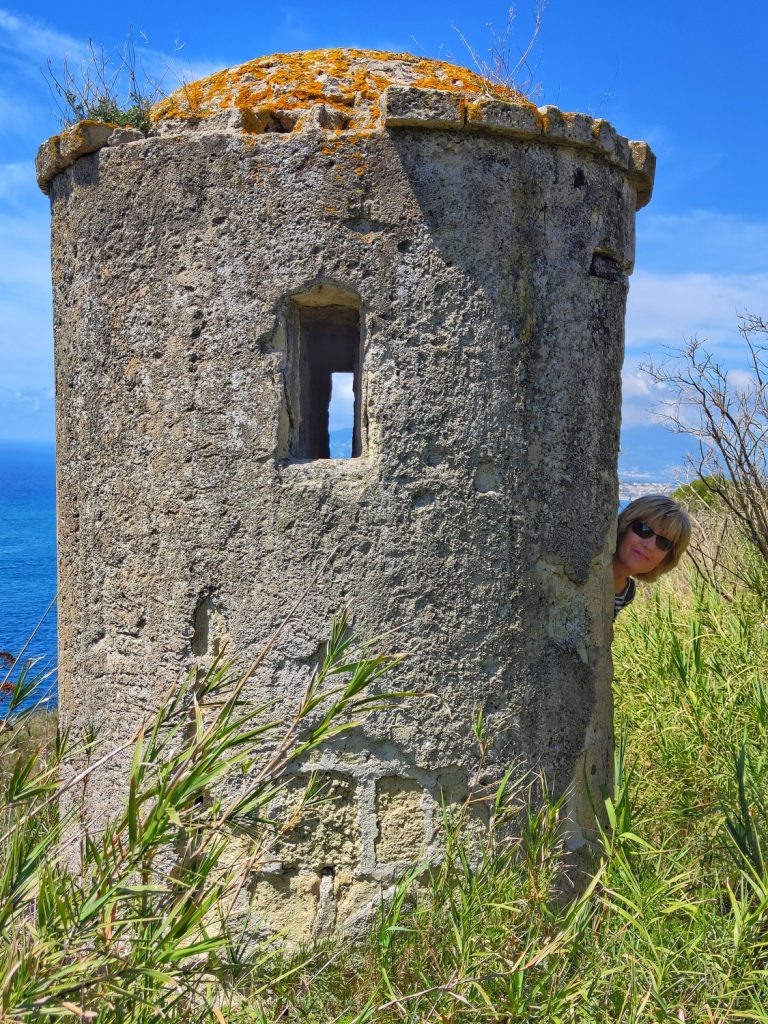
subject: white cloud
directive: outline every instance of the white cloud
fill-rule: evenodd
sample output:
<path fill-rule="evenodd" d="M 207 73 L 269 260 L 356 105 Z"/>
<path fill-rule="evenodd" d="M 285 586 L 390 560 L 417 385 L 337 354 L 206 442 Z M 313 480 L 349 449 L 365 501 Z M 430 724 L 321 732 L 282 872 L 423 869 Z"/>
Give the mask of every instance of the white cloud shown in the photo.
<path fill-rule="evenodd" d="M 638 270 L 632 277 L 627 312 L 627 347 L 647 349 L 659 345 L 679 346 L 694 336 L 706 341 L 711 348 L 738 345 L 740 340 L 737 328 L 739 315 L 747 311 L 759 313 L 768 309 L 768 273 L 741 275 L 687 274 L 667 275 Z"/>
<path fill-rule="evenodd" d="M 26 142 L 30 165 L 33 161 L 36 146 L 50 135 L 60 130 L 60 123 L 55 116 L 55 105 L 49 98 L 41 74 L 36 70 L 39 80 L 23 95 L 19 94 L 19 76 L 4 76 L 0 72 L 0 119 L 3 127 L 5 155 L 12 156 L 8 140 L 22 139 Z M 35 100 L 34 95 L 36 88 L 40 96 Z"/>
<path fill-rule="evenodd" d="M 652 395 L 652 385 L 649 378 L 645 375 L 636 370 L 632 370 L 625 368 L 622 377 L 623 394 L 625 399 L 649 399 Z"/>
<path fill-rule="evenodd" d="M 50 293 L 51 281 L 48 234 L 48 225 L 42 217 L 29 221 L 20 216 L 9 216 L 0 209 L 0 268 L 1 294 L 18 294 L 18 288 L 31 289 L 36 294 L 24 296 L 25 301 L 39 304 L 41 294 Z"/>
<path fill-rule="evenodd" d="M 0 200 L 5 201 L 9 200 L 13 202 L 17 201 L 20 192 L 26 190 L 32 181 L 34 183 L 34 172 L 32 167 L 24 162 L 0 164 Z"/>
<path fill-rule="evenodd" d="M 298 48 L 305 48 L 311 45 L 313 41 L 313 36 L 306 23 L 299 9 L 285 5 L 278 9 L 280 17 L 276 22 L 272 35 L 277 36 L 286 41 L 292 46 Z M 282 44 L 284 49 L 286 44 Z"/>
<path fill-rule="evenodd" d="M 738 330 L 739 315 L 749 311 L 759 313 L 768 310 L 768 274 L 736 275 L 694 274 L 667 275 L 639 272 L 632 280 L 627 315 L 627 352 L 622 377 L 623 394 L 622 421 L 625 427 L 650 426 L 663 421 L 665 388 L 652 383 L 639 367 L 650 358 L 655 362 L 667 361 L 692 338 L 697 337 L 727 371 L 729 382 L 738 389 L 752 385 L 744 343 Z M 684 419 L 690 415 L 683 410 Z"/>
<path fill-rule="evenodd" d="M 76 82 L 84 76 L 99 77 L 95 73 L 102 56 L 102 46 L 99 40 L 78 39 L 60 32 L 37 20 L 18 16 L 0 7 L 0 115 L 5 130 L 39 141 L 58 129 L 64 111 L 56 94 L 52 77 L 45 69 L 49 61 L 54 75 L 61 82 L 64 77 L 64 61 Z M 180 86 L 220 70 L 228 62 L 206 59 L 186 60 L 181 45 L 173 44 L 168 51 L 152 47 L 142 33 L 135 33 L 133 43 L 137 79 L 145 95 L 151 99 L 167 94 Z M 118 72 L 127 38 L 113 43 L 104 42 L 103 56 L 108 63 L 106 78 L 110 80 Z M 121 101 L 127 92 L 127 75 L 117 75 L 115 90 Z M 24 89 L 19 89 L 19 79 L 25 78 Z"/>
<path fill-rule="evenodd" d="M 683 268 L 691 272 L 721 274 L 725 272 L 732 275 L 768 272 L 768 220 L 751 219 L 712 210 L 696 210 L 673 214 L 657 214 L 652 208 L 640 214 L 637 225 L 637 262 L 639 267 L 659 273 L 674 273 Z"/>
<path fill-rule="evenodd" d="M 639 268 L 631 278 L 626 323 L 627 352 L 623 376 L 623 425 L 628 428 L 639 426 L 650 428 L 659 422 L 659 401 L 665 397 L 638 369 L 649 356 L 658 362 L 696 336 L 728 370 L 732 384 L 748 384 L 744 345 L 738 330 L 739 316 L 745 312 L 764 313 L 768 310 L 768 221 L 750 220 L 713 211 L 697 210 L 676 214 L 642 213 L 638 221 L 637 255 Z"/>
<path fill-rule="evenodd" d="M 16 390 L 0 387 L 0 437 L 7 438 L 51 440 L 53 436 L 54 424 L 54 409 L 53 394 L 50 388 L 28 388 Z"/>
<path fill-rule="evenodd" d="M 31 165 L 19 162 L 0 166 L 0 304 L 0 386 L 18 391 L 27 388 L 50 387 L 52 376 L 51 275 L 49 251 L 49 220 L 48 201 L 38 190 Z"/>
<path fill-rule="evenodd" d="M 87 55 L 87 46 L 84 42 L 50 28 L 39 20 L 18 17 L 5 9 L 0 9 L 0 44 L 4 50 L 10 50 L 22 55 L 44 60 L 48 58 L 59 59 L 67 56 L 71 59 L 84 59 Z"/>
<path fill-rule="evenodd" d="M 4 129 L 3 161 L 0 165 L 0 436 L 41 436 L 52 431 L 53 361 L 49 242 L 50 224 L 48 200 L 40 193 L 35 180 L 34 157 L 37 146 L 47 135 L 59 130 L 54 101 L 42 71 L 48 58 L 60 68 L 65 57 L 74 71 L 89 58 L 88 43 L 60 32 L 37 20 L 0 8 L 0 119 Z M 222 63 L 211 61 L 187 62 L 177 46 L 169 54 L 145 45 L 143 37 L 137 37 L 136 57 L 149 78 L 166 78 L 169 89 L 218 69 Z M 108 54 L 119 60 L 117 47 Z"/>
<path fill-rule="evenodd" d="M 641 371 L 639 361 L 631 357 L 625 364 L 622 373 L 622 424 L 623 428 L 657 424 L 659 420 L 658 414 L 654 411 L 663 397 L 663 389 L 652 382 L 648 375 Z"/>
<path fill-rule="evenodd" d="M 50 387 L 52 379 L 51 275 L 49 252 L 49 223 L 48 202 L 37 189 L 32 171 L 23 165 L 11 164 L 0 168 L 0 252 L 0 389 L 10 389 L 13 393 Z"/>
<path fill-rule="evenodd" d="M 752 390 L 756 385 L 756 379 L 753 373 L 745 370 L 737 369 L 730 369 L 727 373 L 728 386 L 739 392 L 747 392 Z"/>
<path fill-rule="evenodd" d="M 54 30 L 34 19 L 19 16 L 0 8 L 0 113 L 6 138 L 23 139 L 30 155 L 35 155 L 33 147 L 59 128 L 56 103 L 44 74 L 47 59 L 60 66 L 65 57 L 76 67 L 86 55 L 87 48 L 84 42 Z"/>
<path fill-rule="evenodd" d="M 41 310 L 24 310 L 23 305 L 0 300 L 0 352 L 2 356 L 2 367 L 0 371 L 0 390 L 5 389 L 14 393 L 24 391 L 30 388 L 35 391 L 51 389 L 53 378 L 53 352 L 50 301 Z"/>

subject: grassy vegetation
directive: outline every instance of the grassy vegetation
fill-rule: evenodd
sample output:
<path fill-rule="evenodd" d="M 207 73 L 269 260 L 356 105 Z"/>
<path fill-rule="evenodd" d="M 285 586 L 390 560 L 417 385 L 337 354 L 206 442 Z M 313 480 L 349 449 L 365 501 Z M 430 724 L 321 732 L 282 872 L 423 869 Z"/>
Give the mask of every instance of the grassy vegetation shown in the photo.
<path fill-rule="evenodd" d="M 87 1020 L 98 1024 L 221 1021 L 221 1007 L 235 999 L 266 954 L 243 931 L 243 898 L 250 875 L 262 863 L 274 835 L 293 821 L 270 821 L 268 809 L 297 760 L 330 737 L 353 727 L 357 718 L 396 695 L 372 694 L 367 687 L 399 659 L 354 645 L 343 620 L 335 625 L 323 660 L 300 699 L 293 722 L 270 721 L 268 706 L 254 708 L 241 697 L 253 667 L 238 679 L 220 662 L 201 680 L 194 678 L 171 692 L 159 712 L 119 748 L 105 748 L 97 736 L 74 738 L 61 730 L 53 740 L 25 736 L 31 712 L 0 720 L 0 877 L 0 1021 Z M 90 773 L 124 753 L 128 758 L 125 800 L 109 820 L 85 824 L 80 798 Z M 25 703 L 29 680 L 13 694 L 18 707 Z"/>
<path fill-rule="evenodd" d="M 189 745 L 173 745 L 179 702 L 165 710 L 164 726 L 144 735 L 125 812 L 93 845 L 82 873 L 68 876 L 55 853 L 64 828 L 53 811 L 28 815 L 54 792 L 51 776 L 14 773 L 4 784 L 4 814 L 15 816 L 17 828 L 0 850 L 0 918 L 6 943 L 0 950 L 0 1015 L 9 1020 L 204 1021 L 232 1024 L 439 1022 L 768 1022 L 768 852 L 768 576 L 762 563 L 741 552 L 751 583 L 724 593 L 696 577 L 690 567 L 648 589 L 619 617 L 614 644 L 618 780 L 608 811 L 612 824 L 581 897 L 565 899 L 558 801 L 531 804 L 525 783 L 507 780 L 495 795 L 495 828 L 487 835 L 472 827 L 471 807 L 446 822 L 447 850 L 443 862 L 408 875 L 363 941 L 330 943 L 288 953 L 245 941 L 232 896 L 242 881 L 243 864 L 230 865 L 220 851 L 222 808 L 199 800 L 213 778 L 252 763 L 254 723 L 215 673 L 198 703 Z M 241 808 L 239 827 L 253 836 L 253 858 L 259 857 L 263 811 L 281 772 L 267 772 Z M 360 684 L 386 665 L 364 657 L 330 702 L 364 700 Z M 322 685 L 351 661 L 336 636 Z M 184 853 L 181 870 L 162 876 L 162 854 L 171 842 Z"/>

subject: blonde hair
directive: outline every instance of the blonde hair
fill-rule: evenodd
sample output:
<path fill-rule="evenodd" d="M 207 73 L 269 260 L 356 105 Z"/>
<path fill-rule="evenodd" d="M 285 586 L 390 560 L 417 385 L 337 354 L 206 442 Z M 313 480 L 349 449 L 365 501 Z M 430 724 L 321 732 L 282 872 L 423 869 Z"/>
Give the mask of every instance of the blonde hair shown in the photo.
<path fill-rule="evenodd" d="M 645 495 L 629 503 L 619 516 L 617 527 L 617 547 L 634 521 L 644 522 L 656 532 L 672 541 L 672 547 L 662 562 L 648 573 L 636 574 L 635 578 L 643 582 L 651 582 L 676 567 L 689 543 L 691 535 L 691 521 L 685 510 L 674 500 L 664 495 Z"/>

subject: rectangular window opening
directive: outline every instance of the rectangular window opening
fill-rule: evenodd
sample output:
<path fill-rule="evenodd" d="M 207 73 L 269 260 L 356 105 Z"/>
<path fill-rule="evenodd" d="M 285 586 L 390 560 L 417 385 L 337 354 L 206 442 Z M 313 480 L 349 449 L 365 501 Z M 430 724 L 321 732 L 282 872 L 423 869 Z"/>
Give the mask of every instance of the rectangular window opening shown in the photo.
<path fill-rule="evenodd" d="M 297 304 L 298 325 L 297 396 L 298 417 L 294 417 L 291 446 L 291 457 L 302 460 L 355 458 L 361 454 L 360 425 L 360 326 L 358 309 L 346 306 L 314 306 Z"/>

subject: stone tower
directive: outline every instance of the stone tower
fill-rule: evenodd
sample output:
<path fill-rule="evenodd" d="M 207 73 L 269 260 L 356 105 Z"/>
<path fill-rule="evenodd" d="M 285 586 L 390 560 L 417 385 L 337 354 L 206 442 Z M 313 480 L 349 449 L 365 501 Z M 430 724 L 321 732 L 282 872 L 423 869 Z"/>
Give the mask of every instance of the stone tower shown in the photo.
<path fill-rule="evenodd" d="M 611 758 L 610 559 L 614 534 L 625 299 L 633 259 L 635 211 L 650 198 L 654 160 L 645 143 L 627 142 L 606 122 L 533 105 L 459 67 L 408 56 L 342 49 L 263 57 L 184 88 L 156 107 L 150 135 L 89 121 L 46 142 L 38 157 L 39 182 L 51 198 L 56 357 L 60 579 L 60 705 L 66 721 L 122 739 L 176 679 L 225 639 L 243 663 L 262 647 L 293 602 L 308 588 L 300 610 L 253 681 L 253 699 L 273 698 L 288 712 L 327 635 L 332 615 L 349 600 L 357 629 L 373 634 L 396 626 L 398 648 L 410 650 L 407 686 L 437 695 L 405 703 L 319 754 L 313 763 L 337 794 L 324 822 L 257 884 L 260 903 L 274 917 L 319 930 L 351 919 L 407 864 L 435 852 L 440 799 L 462 799 L 477 766 L 470 721 L 481 706 L 492 742 L 490 776 L 512 762 L 542 771 L 567 797 L 572 845 L 582 843 L 591 822 L 585 782 L 609 783 Z M 328 398 L 333 372 L 353 374 L 355 417 L 352 458 L 329 459 Z M 95 810 L 108 805 L 114 782 L 106 768 L 90 795 Z"/>

